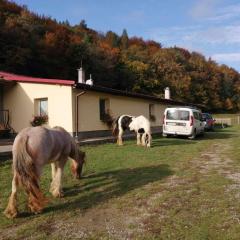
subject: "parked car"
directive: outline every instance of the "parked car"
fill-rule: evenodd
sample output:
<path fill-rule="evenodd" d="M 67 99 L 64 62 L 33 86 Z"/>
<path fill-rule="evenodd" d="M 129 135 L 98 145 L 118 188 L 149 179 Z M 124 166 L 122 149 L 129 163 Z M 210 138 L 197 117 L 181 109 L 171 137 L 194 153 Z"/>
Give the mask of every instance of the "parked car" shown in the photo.
<path fill-rule="evenodd" d="M 164 113 L 163 126 L 163 136 L 180 135 L 187 136 L 191 139 L 194 139 L 197 135 L 204 134 L 204 124 L 202 121 L 202 114 L 200 110 L 194 108 L 186 107 L 172 107 L 170 108 L 166 108 Z"/>
<path fill-rule="evenodd" d="M 208 113 L 202 113 L 202 119 L 204 123 L 205 130 L 213 130 L 214 128 L 215 119 L 213 119 L 212 115 Z"/>

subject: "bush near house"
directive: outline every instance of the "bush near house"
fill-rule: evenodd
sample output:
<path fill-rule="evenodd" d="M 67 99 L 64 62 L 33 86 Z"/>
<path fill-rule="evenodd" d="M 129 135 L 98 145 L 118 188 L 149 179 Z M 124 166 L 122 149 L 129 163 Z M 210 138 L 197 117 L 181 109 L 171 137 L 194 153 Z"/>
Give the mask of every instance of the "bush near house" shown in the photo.
<path fill-rule="evenodd" d="M 106 124 L 109 129 L 112 129 L 114 120 L 115 120 L 112 115 L 110 110 L 108 109 L 107 111 L 103 113 L 101 117 L 101 121 L 105 124 Z"/>
<path fill-rule="evenodd" d="M 149 118 L 150 118 L 150 121 L 155 122 L 156 120 L 156 116 L 151 114 Z"/>
<path fill-rule="evenodd" d="M 34 116 L 31 122 L 30 121 L 31 126 L 35 127 L 36 126 L 40 126 L 47 123 L 48 121 L 48 116 L 46 115 L 42 115 L 44 116 Z"/>

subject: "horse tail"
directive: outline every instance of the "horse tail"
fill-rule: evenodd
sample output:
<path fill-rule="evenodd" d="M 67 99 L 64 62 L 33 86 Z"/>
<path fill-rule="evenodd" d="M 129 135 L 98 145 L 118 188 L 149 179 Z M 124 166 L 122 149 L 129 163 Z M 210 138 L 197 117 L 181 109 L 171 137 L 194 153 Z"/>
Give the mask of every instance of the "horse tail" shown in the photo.
<path fill-rule="evenodd" d="M 28 194 L 29 196 L 29 206 L 31 210 L 37 213 L 41 211 L 44 206 L 47 202 L 47 200 L 44 196 L 40 189 L 39 182 L 39 178 L 37 173 L 35 164 L 34 163 L 32 158 L 27 151 L 27 146 L 28 138 L 29 137 L 26 136 L 19 138 L 14 147 L 13 154 L 13 169 L 15 172 L 18 180 Z"/>
<path fill-rule="evenodd" d="M 113 125 L 112 133 L 114 136 L 118 136 L 119 132 L 119 122 L 118 124 L 119 116 L 118 118 L 114 120 Z"/>

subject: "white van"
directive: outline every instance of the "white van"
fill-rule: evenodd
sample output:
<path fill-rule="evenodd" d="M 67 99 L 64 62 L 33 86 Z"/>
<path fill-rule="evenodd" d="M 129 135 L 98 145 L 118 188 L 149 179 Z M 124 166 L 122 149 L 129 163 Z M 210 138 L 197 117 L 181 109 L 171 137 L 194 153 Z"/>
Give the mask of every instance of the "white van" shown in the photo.
<path fill-rule="evenodd" d="M 163 123 L 163 136 L 178 135 L 188 136 L 190 139 L 194 139 L 196 136 L 204 133 L 204 123 L 202 120 L 202 115 L 201 111 L 198 110 L 193 108 L 187 107 L 173 107 L 165 109 Z"/>

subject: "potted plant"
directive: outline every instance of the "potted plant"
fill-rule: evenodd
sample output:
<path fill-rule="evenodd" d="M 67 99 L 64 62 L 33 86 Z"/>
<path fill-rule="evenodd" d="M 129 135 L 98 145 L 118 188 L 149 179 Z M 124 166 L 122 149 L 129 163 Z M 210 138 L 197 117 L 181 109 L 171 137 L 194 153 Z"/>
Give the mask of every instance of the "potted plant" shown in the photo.
<path fill-rule="evenodd" d="M 36 126 L 40 126 L 47 123 L 48 121 L 48 116 L 46 115 L 36 115 L 34 116 L 33 117 L 33 118 L 31 122 L 30 121 L 31 126 L 35 127 Z"/>
<path fill-rule="evenodd" d="M 150 121 L 155 122 L 156 120 L 156 119 L 155 115 L 152 115 L 151 113 L 150 117 Z"/>
<path fill-rule="evenodd" d="M 110 128 L 111 128 L 114 120 L 111 114 L 110 115 L 110 110 L 107 110 L 102 117 L 102 120 L 101 121 L 105 124 Z"/>

